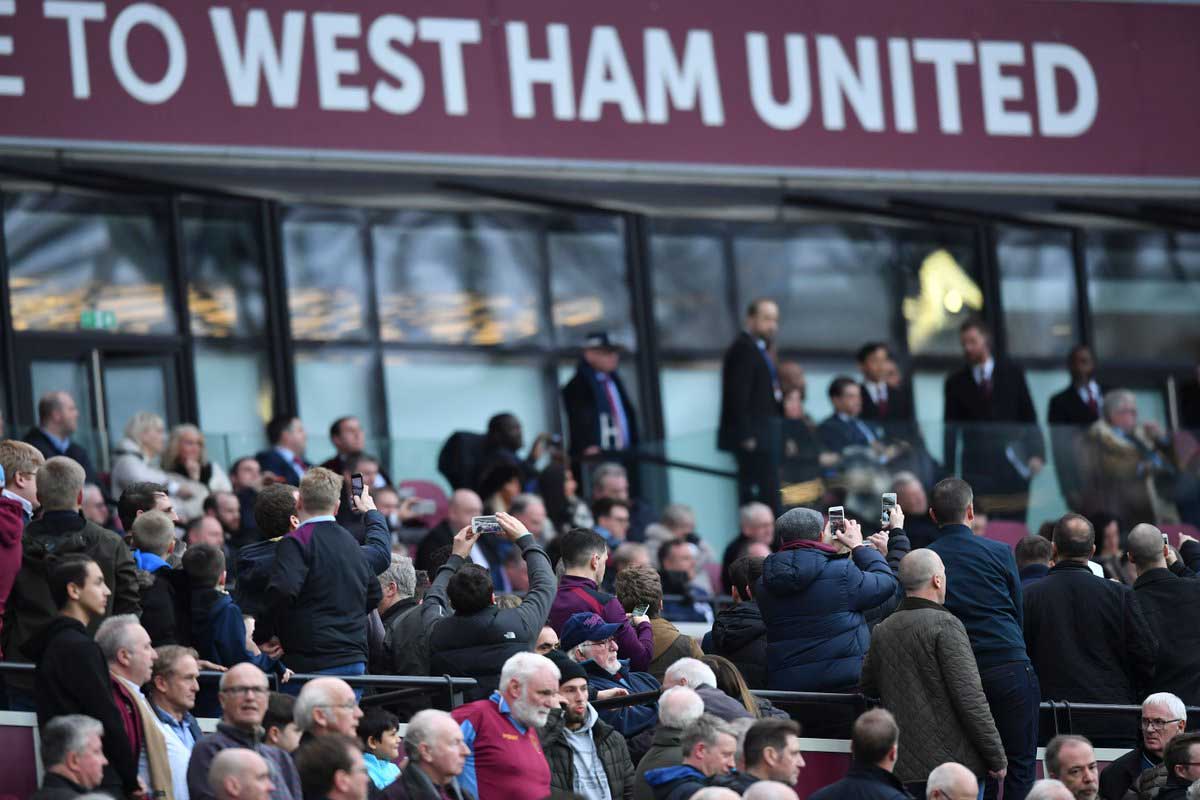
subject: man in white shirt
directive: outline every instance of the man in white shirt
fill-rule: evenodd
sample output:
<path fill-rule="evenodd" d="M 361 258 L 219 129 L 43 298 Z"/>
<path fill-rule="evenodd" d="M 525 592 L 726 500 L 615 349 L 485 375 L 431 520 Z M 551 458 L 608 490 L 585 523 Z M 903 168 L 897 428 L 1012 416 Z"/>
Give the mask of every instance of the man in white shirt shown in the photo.
<path fill-rule="evenodd" d="M 194 745 L 202 735 L 198 723 L 191 712 L 197 700 L 199 667 L 197 652 L 191 648 L 174 645 L 165 645 L 157 649 L 157 657 L 153 664 L 148 700 L 166 744 L 167 756 L 171 771 L 174 800 L 188 800 L 187 767 Z"/>

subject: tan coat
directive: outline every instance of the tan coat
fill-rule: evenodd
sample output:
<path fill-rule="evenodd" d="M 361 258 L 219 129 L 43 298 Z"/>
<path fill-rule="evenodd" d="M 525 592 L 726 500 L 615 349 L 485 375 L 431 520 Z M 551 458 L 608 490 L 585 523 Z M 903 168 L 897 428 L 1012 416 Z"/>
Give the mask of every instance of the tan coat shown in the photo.
<path fill-rule="evenodd" d="M 1129 521 L 1152 521 L 1158 524 L 1179 521 L 1178 512 L 1173 503 L 1158 493 L 1154 479 L 1154 471 L 1148 468 L 1145 454 L 1157 452 L 1165 464 L 1172 464 L 1172 455 L 1167 448 L 1159 447 L 1140 425 L 1132 434 L 1137 444 L 1100 419 L 1089 428 L 1083 440 L 1079 462 L 1085 474 L 1084 503 L 1086 511 L 1103 511 Z"/>
<path fill-rule="evenodd" d="M 903 782 L 925 782 L 930 772 L 944 762 L 959 762 L 979 776 L 1008 766 L 1004 750 L 985 696 L 969 639 L 961 621 L 939 604 L 916 598 L 906 598 L 892 615 L 875 627 L 862 670 L 862 689 L 869 696 L 878 697 L 895 716 L 901 732 L 895 774 Z"/>

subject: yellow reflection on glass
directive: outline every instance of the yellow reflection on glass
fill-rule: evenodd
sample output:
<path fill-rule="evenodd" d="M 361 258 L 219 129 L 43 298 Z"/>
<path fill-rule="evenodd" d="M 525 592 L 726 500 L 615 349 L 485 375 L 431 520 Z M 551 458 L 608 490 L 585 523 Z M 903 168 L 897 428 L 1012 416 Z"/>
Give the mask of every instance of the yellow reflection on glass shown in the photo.
<path fill-rule="evenodd" d="M 978 311 L 983 307 L 983 292 L 947 250 L 940 249 L 928 254 L 918 270 L 919 296 L 904 298 L 903 312 L 908 324 L 909 349 L 915 352 L 921 351 L 930 340 L 956 323 L 954 317 L 965 310 Z"/>

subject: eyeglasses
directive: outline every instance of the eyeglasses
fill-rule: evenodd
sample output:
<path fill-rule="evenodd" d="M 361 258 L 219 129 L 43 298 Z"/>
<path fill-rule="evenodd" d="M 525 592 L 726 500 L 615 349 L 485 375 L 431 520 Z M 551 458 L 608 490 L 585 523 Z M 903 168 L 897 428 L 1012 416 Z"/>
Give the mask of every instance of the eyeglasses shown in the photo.
<path fill-rule="evenodd" d="M 1143 718 L 1140 723 L 1142 728 L 1146 730 L 1163 730 L 1166 726 L 1183 721 L 1182 719 L 1160 720 L 1162 719 L 1147 719 Z"/>
<path fill-rule="evenodd" d="M 260 686 L 231 686 L 218 690 L 222 693 L 233 695 L 239 695 L 262 696 L 268 694 L 268 688 Z"/>
<path fill-rule="evenodd" d="M 350 702 L 348 703 L 333 704 L 335 703 L 318 704 L 316 708 L 341 709 L 350 710 L 358 707 L 357 702 Z"/>

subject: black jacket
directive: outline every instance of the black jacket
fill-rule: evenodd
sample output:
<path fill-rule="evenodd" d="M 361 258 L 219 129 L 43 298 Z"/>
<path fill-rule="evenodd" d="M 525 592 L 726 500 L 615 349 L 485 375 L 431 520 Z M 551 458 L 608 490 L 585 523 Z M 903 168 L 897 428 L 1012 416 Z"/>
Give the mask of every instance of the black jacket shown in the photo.
<path fill-rule="evenodd" d="M 76 512 L 53 511 L 28 524 L 22 538 L 22 563 L 8 599 L 3 629 L 3 651 L 10 660 L 17 660 L 32 636 L 57 616 L 57 608 L 50 593 L 47 574 L 50 559 L 67 554 L 86 554 L 97 562 L 112 593 L 107 604 L 105 617 L 117 614 L 141 614 L 140 591 L 136 565 L 129 550 L 120 536 L 89 521 Z M 15 674 L 5 677 L 9 684 L 26 689 L 32 685 L 26 676 Z"/>
<path fill-rule="evenodd" d="M 872 441 L 883 439 L 885 434 L 874 422 L 866 421 L 861 418 L 846 420 L 834 413 L 818 425 L 818 433 L 825 449 L 839 454 L 850 447 L 869 447 Z"/>
<path fill-rule="evenodd" d="M 383 790 L 379 796 L 385 800 L 442 800 L 442 795 L 427 776 L 410 763 L 397 779 Z M 454 800 L 475 800 L 475 798 L 455 780 L 445 787 L 445 794 Z"/>
<path fill-rule="evenodd" d="M 521 604 L 513 609 L 499 609 L 493 604 L 473 614 L 460 614 L 452 612 L 446 591 L 450 579 L 465 561 L 455 554 L 439 570 L 424 598 L 421 608 L 421 617 L 427 632 L 430 651 L 430 672 L 436 675 L 446 674 L 476 678 L 479 684 L 465 699 L 470 701 L 487 697 L 497 688 L 500 671 L 506 660 L 514 654 L 531 650 L 547 618 L 556 590 L 556 579 L 548 557 L 531 535 L 525 535 L 516 541 L 526 561 L 531 585 Z"/>
<path fill-rule="evenodd" d="M 741 672 L 751 689 L 766 689 L 768 685 L 766 624 L 757 603 L 752 601 L 745 601 L 723 609 L 717 614 L 712 629 L 711 652 L 729 659 Z"/>
<path fill-rule="evenodd" d="M 601 719 L 596 719 L 592 728 L 592 737 L 606 775 L 612 800 L 633 800 L 634 770 L 625 739 Z M 553 711 L 550 716 L 546 726 L 540 733 L 543 750 L 551 771 L 551 790 L 569 794 L 574 790 L 575 769 L 573 752 L 567 741 L 563 716 L 560 711 Z"/>
<path fill-rule="evenodd" d="M 1133 586 L 1134 593 L 1147 621 L 1159 642 L 1159 648 L 1152 688 L 1154 692 L 1170 692 L 1177 695 L 1189 706 L 1200 705 L 1200 626 L 1193 624 L 1181 624 L 1181 609 L 1200 609 L 1200 579 L 1178 577 L 1166 569 L 1151 569 L 1139 577 Z"/>
<path fill-rule="evenodd" d="M 607 399 L 604 395 L 595 370 L 581 359 L 575 374 L 562 390 L 563 405 L 568 419 L 569 438 L 568 443 L 570 457 L 578 459 L 586 449 L 594 446 L 606 449 L 601 439 L 601 431 L 606 427 L 615 427 L 616 423 L 608 419 L 611 415 Z M 609 378 L 618 392 L 625 415 L 630 441 L 626 443 L 626 448 L 634 448 L 638 442 L 638 430 L 636 412 L 632 400 L 618 374 L 614 372 Z"/>
<path fill-rule="evenodd" d="M 84 469 L 87 482 L 103 486 L 87 451 L 75 441 L 71 441 L 65 453 L 59 452 L 46 435 L 38 427 L 33 427 L 26 434 L 23 441 L 37 448 L 46 459 L 63 455 L 76 461 Z"/>
<path fill-rule="evenodd" d="M 717 445 L 720 450 L 740 451 L 742 442 L 750 437 L 758 438 L 758 450 L 763 449 L 767 420 L 781 416 L 781 405 L 775 395 L 775 386 L 766 357 L 749 333 L 741 332 L 724 354 L 722 369 L 722 397 Z"/>
<path fill-rule="evenodd" d="M 882 422 L 884 426 L 890 428 L 890 422 L 911 422 L 915 420 L 913 404 L 910 387 L 905 385 L 897 389 L 889 387 L 887 394 L 887 413 L 883 414 L 872 398 L 865 384 L 860 383 L 862 402 L 860 417 L 865 420 L 877 420 Z"/>
<path fill-rule="evenodd" d="M 1131 589 L 1093 575 L 1085 563 L 1061 560 L 1046 577 L 1030 585 L 1024 595 L 1024 632 L 1028 654 L 1038 676 L 1043 700 L 1125 704 L 1139 704 L 1151 687 L 1158 644 Z"/>
<path fill-rule="evenodd" d="M 277 634 L 285 651 L 287 667 L 299 672 L 313 672 L 356 663 L 366 663 L 368 659 L 366 615 L 377 606 L 382 594 L 379 584 L 363 550 L 351 534 L 334 522 L 324 521 L 303 525 L 280 540 L 267 590 L 266 626 L 261 621 L 255 633 L 256 640 L 264 641 Z"/>
<path fill-rule="evenodd" d="M 418 546 L 414 563 L 415 569 L 425 571 L 432 577 L 440 566 L 434 563 L 433 558 L 434 554 L 442 548 L 451 546 L 456 532 L 451 529 L 448 519 L 443 519 L 440 523 L 428 532 Z"/>
<path fill-rule="evenodd" d="M 139 568 L 138 573 L 142 607 L 141 623 L 151 638 L 154 647 L 170 644 L 190 645 L 190 627 L 185 616 L 182 624 L 177 624 L 179 610 L 187 610 L 188 603 L 177 592 L 177 587 L 181 586 L 186 597 L 188 585 L 186 573 L 181 570 L 174 570 L 168 566 L 163 566 L 151 572 Z"/>
<path fill-rule="evenodd" d="M 34 695 L 36 699 L 38 722 L 41 727 L 54 717 L 70 714 L 83 714 L 98 720 L 103 727 L 103 749 L 109 763 L 105 768 L 103 787 L 129 791 L 138 789 L 137 755 L 132 752 L 120 713 L 114 702 L 107 663 L 99 647 L 88 634 L 82 623 L 70 617 L 56 616 L 26 643 L 23 653 L 37 664 Z"/>
<path fill-rule="evenodd" d="M 974 379 L 972 367 L 966 366 L 947 377 L 944 388 L 945 464 L 954 466 L 958 449 L 958 434 L 962 435 L 962 475 L 974 488 L 976 497 L 1010 495 L 1028 491 L 1028 483 L 1012 466 L 1006 456 L 1006 449 L 1011 445 L 1018 457 L 1025 460 L 1034 456 L 1044 457 L 1044 444 L 1024 372 L 1017 366 L 998 358 L 994 361 L 991 396 L 987 397 Z"/>
<path fill-rule="evenodd" d="M 1134 787 L 1139 777 L 1144 771 L 1157 765 L 1162 760 L 1146 754 L 1140 744 L 1106 766 L 1099 775 L 1099 796 L 1105 800 L 1123 800 L 1127 791 Z"/>
<path fill-rule="evenodd" d="M 43 781 L 42 787 L 30 797 L 30 800 L 68 800 L 86 794 L 89 790 L 56 773 L 47 773 Z"/>
<path fill-rule="evenodd" d="M 891 773 L 877 766 L 853 763 L 848 771 L 846 777 L 810 795 L 809 800 L 911 800 L 902 783 Z"/>

